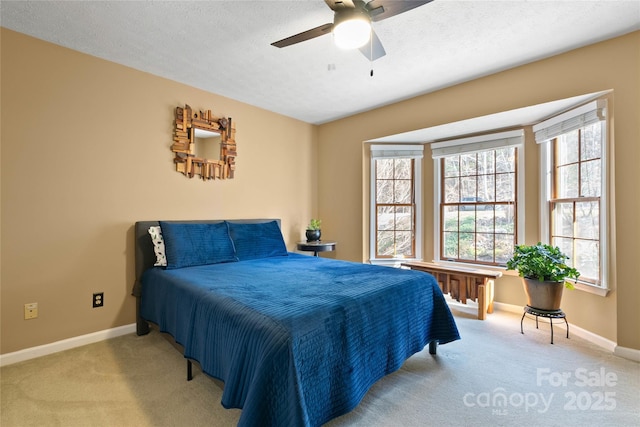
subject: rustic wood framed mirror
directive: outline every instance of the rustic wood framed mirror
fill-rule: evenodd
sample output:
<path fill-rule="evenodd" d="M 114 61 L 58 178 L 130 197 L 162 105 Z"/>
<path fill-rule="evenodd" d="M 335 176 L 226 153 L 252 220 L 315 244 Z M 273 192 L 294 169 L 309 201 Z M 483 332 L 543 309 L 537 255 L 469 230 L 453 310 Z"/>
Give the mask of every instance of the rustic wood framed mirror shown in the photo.
<path fill-rule="evenodd" d="M 174 162 L 176 166 L 176 171 L 181 173 L 190 178 L 199 175 L 203 180 L 224 179 L 233 179 L 235 172 L 235 159 L 237 155 L 237 148 L 235 140 L 235 122 L 230 118 L 212 116 L 211 110 L 194 112 L 188 104 L 183 107 L 175 107 L 175 126 L 173 142 L 170 150 L 175 153 Z"/>

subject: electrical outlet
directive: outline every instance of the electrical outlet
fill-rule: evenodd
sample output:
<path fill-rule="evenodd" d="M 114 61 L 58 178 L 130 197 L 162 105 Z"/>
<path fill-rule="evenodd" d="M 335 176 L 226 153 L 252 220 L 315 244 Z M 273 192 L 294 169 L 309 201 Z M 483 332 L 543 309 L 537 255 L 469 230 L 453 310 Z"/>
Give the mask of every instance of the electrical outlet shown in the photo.
<path fill-rule="evenodd" d="M 98 293 L 94 293 L 93 296 L 93 308 L 100 307 L 102 307 L 104 304 L 104 292 L 100 292 Z"/>
<path fill-rule="evenodd" d="M 36 318 L 38 317 L 38 303 L 26 303 L 28 304 L 24 304 L 24 320 Z"/>

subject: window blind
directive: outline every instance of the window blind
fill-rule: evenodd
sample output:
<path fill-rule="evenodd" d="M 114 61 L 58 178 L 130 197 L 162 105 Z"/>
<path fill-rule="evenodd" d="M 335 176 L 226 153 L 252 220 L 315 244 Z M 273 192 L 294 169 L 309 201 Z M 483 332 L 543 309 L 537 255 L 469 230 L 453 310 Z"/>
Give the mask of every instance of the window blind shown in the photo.
<path fill-rule="evenodd" d="M 371 145 L 371 154 L 372 158 L 412 158 L 421 159 L 423 156 L 424 145 Z"/>
<path fill-rule="evenodd" d="M 535 141 L 539 144 L 552 139 L 558 136 L 589 125 L 605 119 L 606 109 L 606 100 L 601 99 L 592 102 L 539 123 L 533 126 L 533 130 L 535 134 Z"/>
<path fill-rule="evenodd" d="M 433 143 L 431 144 L 432 158 L 435 159 L 456 155 L 477 152 L 494 149 L 512 146 L 518 146 L 524 143 L 524 130 L 516 130 L 465 138 Z"/>

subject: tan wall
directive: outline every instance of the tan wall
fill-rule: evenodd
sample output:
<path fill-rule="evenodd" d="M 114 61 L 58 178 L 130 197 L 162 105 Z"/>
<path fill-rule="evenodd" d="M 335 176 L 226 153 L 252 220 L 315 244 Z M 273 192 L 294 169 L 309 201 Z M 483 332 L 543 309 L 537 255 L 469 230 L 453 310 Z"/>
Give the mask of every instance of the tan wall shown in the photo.
<path fill-rule="evenodd" d="M 629 348 L 640 349 L 640 338 L 635 327 L 640 323 L 640 288 L 635 284 L 636 242 L 640 240 L 640 229 L 621 225 L 635 224 L 640 203 L 635 191 L 640 181 L 635 171 L 640 159 L 640 32 L 317 127 L 228 99 L 2 29 L 1 170 L 1 354 L 133 322 L 133 225 L 136 220 L 261 217 L 281 217 L 289 250 L 300 237 L 310 216 L 323 218 L 323 235 L 340 241 L 335 257 L 360 261 L 367 258 L 368 221 L 365 172 L 368 166 L 362 142 L 369 139 L 607 89 L 614 89 L 615 127 L 616 232 L 613 246 L 616 256 L 617 291 L 604 298 L 576 291 L 564 296 L 570 322 Z M 235 180 L 220 182 L 191 181 L 173 171 L 170 143 L 174 107 L 185 103 L 231 117 L 238 123 L 238 171 Z M 522 306 L 525 298 L 517 278 L 507 277 L 497 284 L 497 300 Z M 527 218 L 537 217 L 537 178 L 527 175 Z M 427 201 L 425 213 L 425 258 L 433 257 L 433 214 Z M 432 162 L 424 161 L 424 200 L 433 200 Z M 40 318 L 23 321 L 23 303 L 39 302 Z M 91 309 L 90 301 L 92 292 L 105 291 L 105 308 Z M 537 167 L 536 148 L 527 146 L 527 171 Z M 536 241 L 535 227 L 527 222 L 527 241 Z"/>
<path fill-rule="evenodd" d="M 135 322 L 134 298 L 130 296 L 134 278 L 133 253 L 133 223 L 138 220 L 280 217 L 289 250 L 293 250 L 309 219 L 316 213 L 316 127 L 203 91 L 2 29 L 1 142 L 2 147 L 1 354 Z M 214 114 L 233 117 L 237 124 L 238 159 L 235 180 L 205 182 L 175 173 L 170 150 L 174 107 L 187 103 L 197 109 L 212 109 Z M 23 304 L 39 302 L 39 318 L 23 320 Z M 105 292 L 105 306 L 96 310 L 91 307 L 92 292 Z"/>
<path fill-rule="evenodd" d="M 364 154 L 363 141 L 389 135 L 433 126 L 608 89 L 614 89 L 615 158 L 613 176 L 615 180 L 615 222 L 619 225 L 612 239 L 612 249 L 615 256 L 614 283 L 615 291 L 605 298 L 579 291 L 565 293 L 563 305 L 570 322 L 628 348 L 640 349 L 640 335 L 636 332 L 640 321 L 640 287 L 637 283 L 636 269 L 640 229 L 636 226 L 640 204 L 637 192 L 640 181 L 637 171 L 640 155 L 640 31 L 631 34 L 516 68 L 320 126 L 319 133 L 319 215 L 323 220 L 323 233 L 339 240 L 341 258 L 360 261 L 368 258 L 368 160 Z M 537 241 L 538 176 L 537 148 L 530 144 L 526 147 L 526 241 L 530 243 Z M 433 198 L 433 167 L 430 158 L 424 162 L 425 238 L 425 259 L 433 256 L 433 216 L 430 202 Z M 510 304 L 524 305 L 525 297 L 517 277 L 505 277 L 497 282 L 496 300 Z"/>

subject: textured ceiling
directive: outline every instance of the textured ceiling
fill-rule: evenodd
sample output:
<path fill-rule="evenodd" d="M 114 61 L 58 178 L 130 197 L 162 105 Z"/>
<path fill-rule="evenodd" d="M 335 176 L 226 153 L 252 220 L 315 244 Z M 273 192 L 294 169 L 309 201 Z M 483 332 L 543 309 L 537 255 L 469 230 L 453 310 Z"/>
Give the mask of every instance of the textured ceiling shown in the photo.
<path fill-rule="evenodd" d="M 331 34 L 282 49 L 272 47 L 271 42 L 332 21 L 334 15 L 322 0 L 269 1 L 1 1 L 0 6 L 1 26 L 118 63 L 311 123 L 320 124 L 506 69 L 640 29 L 640 1 L 466 1 L 438 0 L 374 24 L 375 29 L 388 54 L 372 64 L 358 51 L 342 51 L 333 46 Z"/>

